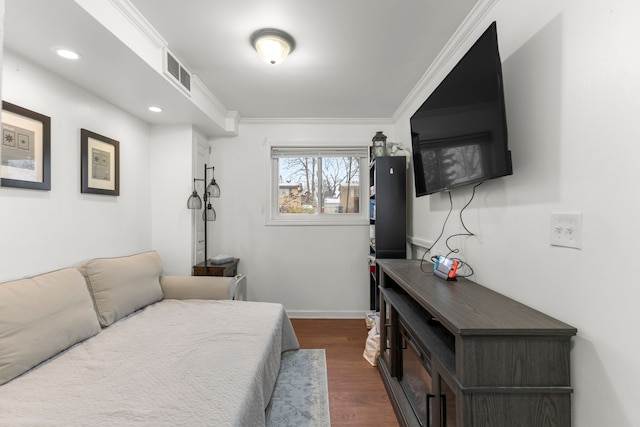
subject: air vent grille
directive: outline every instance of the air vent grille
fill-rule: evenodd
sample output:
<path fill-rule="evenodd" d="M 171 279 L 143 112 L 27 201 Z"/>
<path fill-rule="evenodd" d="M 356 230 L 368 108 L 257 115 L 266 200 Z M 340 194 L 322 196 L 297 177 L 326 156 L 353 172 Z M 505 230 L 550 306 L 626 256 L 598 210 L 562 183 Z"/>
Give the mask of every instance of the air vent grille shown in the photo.
<path fill-rule="evenodd" d="M 190 75 L 181 65 L 180 70 L 180 81 L 183 86 L 188 90 L 190 91 Z"/>
<path fill-rule="evenodd" d="M 178 80 L 180 79 L 180 68 L 181 68 L 179 63 L 168 51 L 166 56 L 167 64 L 167 70 L 171 76 Z"/>
<path fill-rule="evenodd" d="M 181 64 L 171 52 L 167 49 L 165 53 L 164 70 L 165 74 L 179 87 L 189 94 L 190 94 L 191 84 L 191 75 L 187 69 Z"/>

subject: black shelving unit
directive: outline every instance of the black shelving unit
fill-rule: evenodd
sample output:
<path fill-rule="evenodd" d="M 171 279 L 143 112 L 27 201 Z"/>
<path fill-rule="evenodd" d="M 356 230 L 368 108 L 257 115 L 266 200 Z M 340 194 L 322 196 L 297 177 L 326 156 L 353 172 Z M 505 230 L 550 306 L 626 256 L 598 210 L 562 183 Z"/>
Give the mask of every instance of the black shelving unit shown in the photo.
<path fill-rule="evenodd" d="M 370 309 L 378 311 L 379 307 L 378 284 L 378 276 L 375 266 L 375 259 L 406 259 L 406 158 L 402 156 L 383 156 L 374 158 L 370 164 L 369 170 L 370 186 L 370 286 Z"/>

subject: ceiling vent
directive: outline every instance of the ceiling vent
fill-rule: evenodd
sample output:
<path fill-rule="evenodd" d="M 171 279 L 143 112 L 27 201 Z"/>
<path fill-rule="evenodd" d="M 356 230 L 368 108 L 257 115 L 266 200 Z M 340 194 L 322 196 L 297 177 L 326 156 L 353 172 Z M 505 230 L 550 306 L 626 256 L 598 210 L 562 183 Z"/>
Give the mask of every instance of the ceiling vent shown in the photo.
<path fill-rule="evenodd" d="M 191 75 L 184 67 L 168 49 L 165 49 L 164 54 L 164 74 L 176 85 L 190 95 L 191 87 Z"/>

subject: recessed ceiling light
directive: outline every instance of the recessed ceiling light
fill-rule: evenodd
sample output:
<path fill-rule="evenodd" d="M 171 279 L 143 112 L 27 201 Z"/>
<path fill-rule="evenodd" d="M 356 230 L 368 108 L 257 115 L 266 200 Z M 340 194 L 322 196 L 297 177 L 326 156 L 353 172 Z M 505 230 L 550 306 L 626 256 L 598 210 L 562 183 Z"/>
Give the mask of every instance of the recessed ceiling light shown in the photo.
<path fill-rule="evenodd" d="M 155 113 L 159 113 L 163 111 L 162 108 L 155 106 L 152 106 L 148 107 L 148 110 Z"/>
<path fill-rule="evenodd" d="M 69 49 L 63 48 L 54 48 L 55 53 L 61 57 L 65 58 L 66 59 L 76 60 L 80 58 L 79 54 Z"/>

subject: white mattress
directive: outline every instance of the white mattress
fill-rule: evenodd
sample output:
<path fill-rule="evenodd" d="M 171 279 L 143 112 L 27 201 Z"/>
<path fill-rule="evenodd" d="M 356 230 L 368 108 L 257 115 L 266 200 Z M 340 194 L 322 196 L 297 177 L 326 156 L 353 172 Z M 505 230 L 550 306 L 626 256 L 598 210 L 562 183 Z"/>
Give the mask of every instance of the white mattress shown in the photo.
<path fill-rule="evenodd" d="M 235 301 L 163 300 L 109 327 L 95 336 L 0 387 L 0 426 L 264 426 L 264 410 L 269 401 L 279 370 L 281 352 L 299 347 L 289 319 L 280 304 Z"/>

